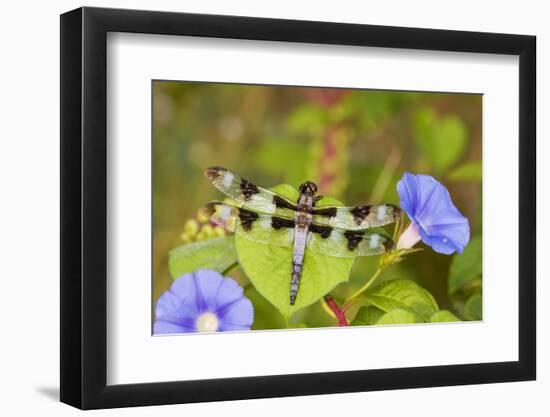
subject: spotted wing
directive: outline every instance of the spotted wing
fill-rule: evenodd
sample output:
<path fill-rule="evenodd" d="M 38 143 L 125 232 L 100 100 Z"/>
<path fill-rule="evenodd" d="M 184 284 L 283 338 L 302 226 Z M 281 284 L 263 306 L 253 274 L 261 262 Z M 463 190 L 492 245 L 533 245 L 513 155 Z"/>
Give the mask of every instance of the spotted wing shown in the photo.
<path fill-rule="evenodd" d="M 347 230 L 321 225 L 316 223 L 312 223 L 309 228 L 309 234 L 307 247 L 307 251 L 330 256 L 347 258 L 352 257 L 378 255 L 391 251 L 393 247 L 393 241 L 389 235 L 382 229 L 370 230 Z"/>
<path fill-rule="evenodd" d="M 220 202 L 212 202 L 206 206 L 205 211 L 212 222 L 249 240 L 260 243 L 284 247 L 292 247 L 294 240 L 294 220 L 287 219 L 255 212 L 247 209 Z"/>
<path fill-rule="evenodd" d="M 399 207 L 391 204 L 385 204 L 381 205 L 370 205 L 351 207 L 330 206 L 318 207 L 313 208 L 313 221 L 320 225 L 332 226 L 337 228 L 357 231 L 369 228 L 383 226 L 395 222 L 401 215 L 401 211 Z"/>
<path fill-rule="evenodd" d="M 259 187 L 236 174 L 222 167 L 209 167 L 204 172 L 207 177 L 214 186 L 229 197 L 237 202 L 237 206 L 267 214 L 275 214 L 279 217 L 293 219 L 296 205 L 284 197 L 266 189 Z"/>

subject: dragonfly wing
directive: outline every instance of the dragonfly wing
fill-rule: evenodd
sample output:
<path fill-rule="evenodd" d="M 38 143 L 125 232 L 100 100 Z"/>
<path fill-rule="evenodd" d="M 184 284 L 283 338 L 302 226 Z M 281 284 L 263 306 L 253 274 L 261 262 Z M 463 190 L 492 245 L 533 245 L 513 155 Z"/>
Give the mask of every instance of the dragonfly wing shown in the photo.
<path fill-rule="evenodd" d="M 247 209 L 220 202 L 213 202 L 206 205 L 206 213 L 209 215 L 212 222 L 249 240 L 259 243 L 283 247 L 292 247 L 294 240 L 294 221 L 287 219 L 255 212 Z"/>
<path fill-rule="evenodd" d="M 352 257 L 377 255 L 385 253 L 389 251 L 393 248 L 393 241 L 389 235 L 383 230 L 345 230 L 313 223 L 309 227 L 310 235 L 308 239 L 307 250 L 311 252 L 336 257 L 342 257 L 347 258 Z"/>
<path fill-rule="evenodd" d="M 401 209 L 395 205 L 389 204 L 383 204 L 381 205 L 370 205 L 350 207 L 331 206 L 319 207 L 314 208 L 312 212 L 313 216 L 313 221 L 321 225 L 325 225 L 343 229 L 354 230 L 360 230 L 375 227 L 383 226 L 394 222 L 402 215 Z"/>
<path fill-rule="evenodd" d="M 237 202 L 237 206 L 260 212 L 266 214 L 271 214 L 290 219 L 294 219 L 294 212 L 297 205 L 282 196 L 266 189 L 259 187 L 235 173 L 222 167 L 210 167 L 205 170 L 205 174 L 212 184 L 219 190 Z"/>

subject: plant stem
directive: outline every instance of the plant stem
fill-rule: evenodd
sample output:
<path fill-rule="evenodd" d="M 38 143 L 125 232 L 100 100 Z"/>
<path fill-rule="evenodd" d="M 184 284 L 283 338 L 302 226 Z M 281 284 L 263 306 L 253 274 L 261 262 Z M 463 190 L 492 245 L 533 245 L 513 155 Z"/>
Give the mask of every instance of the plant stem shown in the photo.
<path fill-rule="evenodd" d="M 395 245 L 396 239 L 397 241 L 398 232 L 400 231 L 401 217 L 399 217 L 396 221 L 394 227 L 394 232 L 392 238 Z"/>
<path fill-rule="evenodd" d="M 338 322 L 338 325 L 342 327 L 343 326 L 349 326 L 349 322 L 348 322 L 342 309 L 339 308 L 339 307 L 331 295 L 327 295 L 323 298 L 326 304 L 334 314 Z"/>
<path fill-rule="evenodd" d="M 337 318 L 335 314 L 331 309 L 327 303 L 325 299 L 326 298 L 322 298 L 319 300 L 323 309 L 324 309 L 327 314 L 334 318 Z"/>
<path fill-rule="evenodd" d="M 220 273 L 223 275 L 224 275 L 228 273 L 235 267 L 238 265 L 238 261 L 236 261 L 236 262 L 227 267 L 223 272 Z"/>
<path fill-rule="evenodd" d="M 379 267 L 366 283 L 358 290 L 347 299 L 345 303 L 347 305 L 348 303 L 356 298 L 369 288 L 372 284 L 378 277 L 382 271 L 382 268 Z"/>

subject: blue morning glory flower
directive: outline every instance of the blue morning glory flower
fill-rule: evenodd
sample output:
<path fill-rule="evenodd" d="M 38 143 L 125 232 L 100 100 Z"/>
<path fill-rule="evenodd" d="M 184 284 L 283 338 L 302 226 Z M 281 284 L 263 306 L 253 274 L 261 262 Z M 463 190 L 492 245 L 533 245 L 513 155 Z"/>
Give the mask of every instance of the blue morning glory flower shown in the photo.
<path fill-rule="evenodd" d="M 455 252 L 462 253 L 470 238 L 470 231 L 468 219 L 462 215 L 452 202 L 449 192 L 444 186 L 432 177 L 427 175 L 405 173 L 403 177 L 397 184 L 397 189 L 400 199 L 401 208 L 405 211 L 411 221 L 411 225 L 401 236 L 397 245 L 398 250 L 413 247 L 420 239 L 436 252 L 449 255 Z"/>
<path fill-rule="evenodd" d="M 170 289 L 159 297 L 156 307 L 156 318 L 153 328 L 154 334 L 205 332 L 212 332 L 250 330 L 254 316 L 253 306 L 249 299 L 243 295 L 243 290 L 233 278 L 225 277 L 215 271 L 209 270 L 200 270 L 191 274 L 187 274 L 175 280 Z"/>

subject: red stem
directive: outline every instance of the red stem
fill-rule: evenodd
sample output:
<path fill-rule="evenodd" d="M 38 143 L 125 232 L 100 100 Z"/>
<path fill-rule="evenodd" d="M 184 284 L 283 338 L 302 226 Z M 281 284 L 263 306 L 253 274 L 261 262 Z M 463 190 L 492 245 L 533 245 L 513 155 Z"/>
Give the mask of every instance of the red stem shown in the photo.
<path fill-rule="evenodd" d="M 346 318 L 343 310 L 341 310 L 331 295 L 326 295 L 324 298 L 327 304 L 332 311 L 335 315 L 338 321 L 338 325 L 341 326 L 349 326 L 349 323 Z"/>

